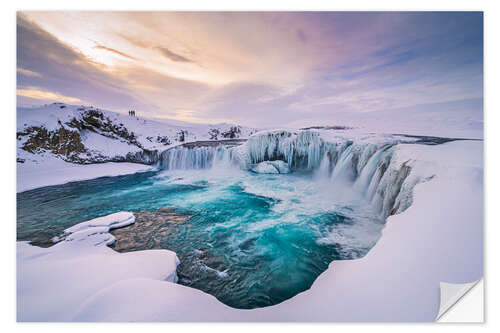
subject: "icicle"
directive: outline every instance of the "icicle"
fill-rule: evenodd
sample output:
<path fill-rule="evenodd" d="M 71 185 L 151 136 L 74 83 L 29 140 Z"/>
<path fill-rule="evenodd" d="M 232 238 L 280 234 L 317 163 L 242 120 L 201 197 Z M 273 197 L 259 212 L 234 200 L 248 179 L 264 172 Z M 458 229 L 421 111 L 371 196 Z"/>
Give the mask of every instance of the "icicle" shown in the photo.
<path fill-rule="evenodd" d="M 391 214 L 395 214 L 407 208 L 411 202 L 411 191 L 421 178 L 409 177 L 412 168 L 406 162 L 402 163 L 397 158 L 393 158 L 395 141 L 377 144 L 358 142 L 354 142 L 340 138 L 338 142 L 325 142 L 317 131 L 300 131 L 296 133 L 280 130 L 255 134 L 245 143 L 240 146 L 233 147 L 219 146 L 181 146 L 168 149 L 162 153 L 161 165 L 162 169 L 214 169 L 229 168 L 237 166 L 247 170 L 256 170 L 257 164 L 262 163 L 259 170 L 266 166 L 274 166 L 279 173 L 292 172 L 296 170 L 307 170 L 314 171 L 317 177 L 328 177 L 334 183 L 352 185 L 355 190 L 365 196 L 368 201 L 385 217 Z"/>

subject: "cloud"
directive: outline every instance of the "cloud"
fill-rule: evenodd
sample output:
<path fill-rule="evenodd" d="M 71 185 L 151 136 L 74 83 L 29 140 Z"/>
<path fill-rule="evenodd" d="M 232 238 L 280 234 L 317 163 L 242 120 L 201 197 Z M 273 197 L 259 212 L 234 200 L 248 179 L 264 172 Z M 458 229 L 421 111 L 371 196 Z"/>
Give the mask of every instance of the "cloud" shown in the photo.
<path fill-rule="evenodd" d="M 17 67 L 17 72 L 23 75 L 33 77 L 41 77 L 41 74 L 38 73 L 27 69 Z"/>
<path fill-rule="evenodd" d="M 164 47 L 156 47 L 156 48 L 162 55 L 171 60 L 177 62 L 193 62 L 189 59 L 187 59 L 187 58 L 175 53 Z"/>
<path fill-rule="evenodd" d="M 142 48 L 156 50 L 165 57 L 170 60 L 176 62 L 193 62 L 193 60 L 181 55 L 176 53 L 172 51 L 168 48 L 164 46 L 157 46 L 153 43 L 145 41 L 144 39 L 137 39 L 132 37 L 126 34 L 119 32 L 116 35 L 137 47 Z"/>
<path fill-rule="evenodd" d="M 137 60 L 138 59 L 129 55 L 119 51 L 112 48 L 107 47 L 103 45 L 98 44 L 94 47 L 97 49 L 105 50 L 123 57 L 129 59 L 133 60 Z"/>
<path fill-rule="evenodd" d="M 40 76 L 27 76 L 18 71 L 17 81 L 18 88 L 29 87 L 39 87 L 44 90 L 64 96 L 69 96 L 113 109 L 126 108 L 130 105 L 137 104 L 137 100 L 128 93 L 126 86 L 120 79 L 106 72 L 86 57 L 67 46 L 32 22 L 28 20 L 22 15 L 18 15 L 17 26 L 17 62 L 19 68 L 28 68 L 32 71 L 37 72 Z"/>
<path fill-rule="evenodd" d="M 18 88 L 16 91 L 16 95 L 20 97 L 25 97 L 30 99 L 34 99 L 44 101 L 56 102 L 71 103 L 76 103 L 83 102 L 79 98 L 71 97 L 62 95 L 55 92 L 48 91 L 41 89 L 37 87 L 27 87 L 23 88 Z"/>
<path fill-rule="evenodd" d="M 210 122 L 222 119 L 260 127 L 277 126 L 306 119 L 320 123 L 333 123 L 340 116 L 393 109 L 403 113 L 427 108 L 430 104 L 483 98 L 483 42 L 482 13 L 438 12 L 323 12 L 291 13 L 167 12 L 30 12 L 18 19 L 18 67 L 39 74 L 39 77 L 18 70 L 18 87 L 36 87 L 65 96 L 71 96 L 104 107 L 119 109 L 133 108 L 151 116 Z"/>
<path fill-rule="evenodd" d="M 17 27 L 17 60 L 19 69 L 30 68 L 30 74 L 36 70 L 37 75 L 27 75 L 26 70 L 18 70 L 17 77 L 18 88 L 26 91 L 25 87 L 39 87 L 39 90 L 52 93 L 51 98 L 55 96 L 75 98 L 101 107 L 119 111 L 123 111 L 133 108 L 139 110 L 147 115 L 168 114 L 175 109 L 189 109 L 193 107 L 193 95 L 202 95 L 209 88 L 202 83 L 174 78 L 151 70 L 138 64 L 131 66 L 111 68 L 97 63 L 65 44 L 21 14 L 18 18 Z M 22 91 L 18 103 L 36 103 L 35 97 L 49 96 L 39 93 Z M 99 44 L 108 51 L 109 47 Z"/>

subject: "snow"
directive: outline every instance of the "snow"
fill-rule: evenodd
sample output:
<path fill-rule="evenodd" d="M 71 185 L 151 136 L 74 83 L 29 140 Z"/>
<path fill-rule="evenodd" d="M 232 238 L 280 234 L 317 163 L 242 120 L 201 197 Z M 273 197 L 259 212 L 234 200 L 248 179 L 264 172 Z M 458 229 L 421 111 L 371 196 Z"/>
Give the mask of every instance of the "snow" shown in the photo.
<path fill-rule="evenodd" d="M 107 232 L 111 229 L 134 223 L 135 219 L 131 212 L 120 212 L 79 224 L 65 231 L 65 236 L 64 240 L 46 249 L 32 246 L 25 242 L 17 242 L 17 291 L 18 321 L 65 321 L 72 320 L 81 307 L 85 308 L 85 301 L 90 300 L 101 290 L 108 288 L 118 282 L 137 279 L 149 279 L 173 284 L 177 281 L 176 268 L 179 262 L 175 252 L 164 250 L 154 250 L 140 251 L 120 254 L 105 246 L 110 244 L 115 238 Z"/>
<path fill-rule="evenodd" d="M 71 234 L 85 229 L 97 227 L 107 227 L 111 229 L 122 227 L 129 225 L 135 222 L 135 218 L 133 214 L 128 212 L 119 212 L 105 216 L 100 217 L 84 222 L 78 224 L 65 230 L 64 233 L 67 234 Z"/>
<path fill-rule="evenodd" d="M 137 141 L 146 149 L 152 150 L 157 149 L 162 150 L 171 147 L 157 141 L 157 137 L 162 137 L 167 136 L 170 140 L 172 144 L 176 144 L 175 139 L 180 131 L 188 131 L 183 142 L 188 142 L 206 140 L 210 140 L 209 130 L 213 128 L 223 132 L 229 130 L 235 124 L 220 123 L 222 124 L 193 124 L 176 121 L 152 119 L 136 116 L 130 116 L 112 111 L 104 110 L 90 106 L 72 105 L 61 103 L 55 103 L 51 104 L 32 108 L 17 108 L 17 131 L 21 132 L 26 128 L 30 126 L 42 126 L 51 131 L 67 125 L 62 125 L 74 118 L 78 119 L 82 119 L 82 112 L 89 110 L 96 110 L 103 113 L 104 117 L 109 118 L 112 123 L 116 125 L 121 125 L 129 131 L 134 133 L 137 137 Z M 241 138 L 249 137 L 256 129 L 245 127 L 241 127 Z M 90 138 L 93 149 L 99 148 L 99 142 L 94 138 Z M 101 139 L 104 137 L 96 133 Z"/>
<path fill-rule="evenodd" d="M 436 175 L 433 179 L 415 186 L 412 205 L 402 213 L 389 217 L 382 237 L 367 255 L 361 259 L 332 262 L 327 270 L 318 278 L 310 289 L 282 303 L 269 307 L 250 310 L 238 310 L 227 307 L 210 295 L 170 282 L 177 262 L 174 254 L 166 250 L 143 251 L 119 254 L 104 246 L 91 246 L 86 242 L 61 242 L 47 249 L 37 248 L 22 242 L 18 243 L 18 320 L 25 321 L 348 321 L 434 321 L 439 311 L 439 282 L 466 283 L 481 279 L 483 272 L 482 240 L 483 202 L 483 144 L 479 141 L 455 141 L 435 146 L 410 144 L 401 146 L 393 158 L 400 162 L 409 156 L 417 161 L 413 169 L 419 176 Z M 86 223 L 99 228 L 111 222 Z M 86 233 L 87 238 L 97 237 L 101 233 Z M 86 243 L 84 248 L 67 244 Z"/>
<path fill-rule="evenodd" d="M 81 131 L 82 142 L 88 150 L 94 151 L 103 155 L 112 157 L 117 156 L 124 156 L 130 152 L 139 152 L 143 150 L 138 147 L 131 145 L 126 142 L 106 137 L 93 132 L 86 130 Z"/>
<path fill-rule="evenodd" d="M 24 133 L 28 127 L 44 127 L 49 131 L 55 131 L 62 127 L 67 130 L 79 132 L 84 146 L 88 153 L 81 153 L 80 157 L 88 162 L 116 160 L 121 160 L 126 158 L 128 154 L 141 153 L 143 149 L 156 150 L 160 153 L 167 149 L 188 142 L 211 139 L 209 131 L 214 129 L 221 133 L 228 131 L 235 125 L 225 123 L 212 125 L 208 124 L 192 124 L 176 121 L 156 120 L 140 117 L 134 117 L 89 106 L 82 106 L 59 103 L 54 103 L 38 107 L 17 109 L 17 133 Z M 17 162 L 17 191 L 19 192 L 45 186 L 61 184 L 72 181 L 85 180 L 99 177 L 120 175 L 151 170 L 150 166 L 128 163 L 106 163 L 87 165 L 74 164 L 63 161 L 64 156 L 58 156 L 49 151 L 39 151 L 35 153 L 31 153 L 22 149 L 29 135 L 20 135 L 17 141 L 17 159 L 22 162 Z M 104 133 L 91 131 L 87 129 L 78 130 L 66 124 L 74 119 L 81 120 L 84 112 L 94 110 L 101 112 L 115 126 L 126 129 L 130 133 L 135 134 L 137 145 L 112 133 Z M 249 137 L 256 129 L 245 127 L 240 127 L 241 132 L 238 137 L 244 138 Z M 179 132 L 184 132 L 184 141 L 179 141 Z M 166 145 L 160 140 L 169 139 L 170 144 Z"/>
<path fill-rule="evenodd" d="M 131 163 L 120 163 L 112 162 L 96 164 L 81 165 L 66 162 L 49 154 L 38 155 L 25 153 L 31 155 L 24 163 L 17 163 L 17 192 L 21 192 L 41 187 L 55 185 L 63 184 L 68 182 L 86 180 L 101 177 L 105 177 L 123 175 L 132 173 L 149 171 L 154 169 L 153 167 L 146 165 Z"/>
<path fill-rule="evenodd" d="M 303 128 L 307 126 L 328 125 L 339 125 L 353 127 L 358 130 L 367 133 L 392 133 L 462 138 L 482 139 L 484 123 L 483 114 L 483 99 L 473 99 L 452 102 L 438 103 L 405 108 L 391 109 L 369 112 L 363 112 L 335 113 L 331 123 L 321 124 L 312 119 L 302 119 L 286 124 L 292 128 Z"/>
<path fill-rule="evenodd" d="M 250 170 L 256 173 L 267 174 L 279 174 L 279 170 L 270 162 L 268 161 L 264 161 L 260 163 L 259 163 L 254 167 Z"/>

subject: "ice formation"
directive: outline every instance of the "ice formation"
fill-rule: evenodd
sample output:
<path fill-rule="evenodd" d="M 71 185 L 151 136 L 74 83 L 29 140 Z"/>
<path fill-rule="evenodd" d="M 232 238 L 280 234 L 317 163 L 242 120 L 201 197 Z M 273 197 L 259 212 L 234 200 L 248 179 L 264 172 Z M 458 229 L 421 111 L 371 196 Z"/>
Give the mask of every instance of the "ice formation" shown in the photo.
<path fill-rule="evenodd" d="M 290 169 L 287 163 L 281 160 L 277 160 L 273 161 L 264 161 L 259 163 L 254 167 L 250 170 L 256 173 L 269 174 L 281 174 L 290 173 Z"/>
<path fill-rule="evenodd" d="M 341 136 L 323 138 L 320 131 L 303 131 L 293 132 L 285 130 L 275 130 L 255 134 L 249 138 L 247 142 L 239 146 L 192 146 L 186 147 L 180 146 L 169 149 L 162 153 L 161 168 L 168 170 L 177 169 L 206 169 L 230 165 L 258 173 L 278 174 L 293 171 L 311 171 L 329 180 L 333 186 L 340 184 L 349 186 L 361 193 L 373 204 L 383 217 L 400 213 L 412 204 L 411 191 L 417 183 L 433 175 L 412 174 L 411 170 L 415 163 L 412 158 L 405 159 L 399 155 L 398 144 L 407 142 L 396 136 L 368 137 L 354 139 Z"/>
<path fill-rule="evenodd" d="M 115 237 L 109 233 L 110 230 L 130 225 L 135 222 L 135 218 L 133 214 L 129 212 L 118 212 L 109 215 L 96 218 L 85 222 L 79 223 L 69 228 L 65 229 L 62 235 L 55 237 L 51 240 L 55 243 L 59 242 L 63 239 L 65 243 L 70 242 L 75 242 L 81 244 L 88 243 L 95 246 L 104 245 L 111 245 L 116 241 Z"/>

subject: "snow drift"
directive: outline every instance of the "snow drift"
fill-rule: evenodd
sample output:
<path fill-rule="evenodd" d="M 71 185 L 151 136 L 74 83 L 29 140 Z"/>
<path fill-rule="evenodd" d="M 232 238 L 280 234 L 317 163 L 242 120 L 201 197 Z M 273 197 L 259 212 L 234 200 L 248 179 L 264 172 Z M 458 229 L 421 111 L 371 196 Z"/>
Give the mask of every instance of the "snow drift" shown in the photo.
<path fill-rule="evenodd" d="M 177 282 L 176 267 L 180 263 L 175 253 L 167 250 L 155 250 L 139 251 L 120 254 L 107 247 L 115 241 L 114 236 L 109 233 L 110 229 L 118 228 L 134 223 L 135 218 L 131 212 L 120 212 L 110 215 L 83 222 L 65 230 L 58 243 L 48 248 L 43 248 L 32 246 L 25 242 L 17 242 L 17 295 L 18 321 L 70 321 L 80 305 L 84 307 L 86 300 L 91 300 L 97 291 L 118 281 L 131 280 L 139 278 L 173 282 Z"/>

